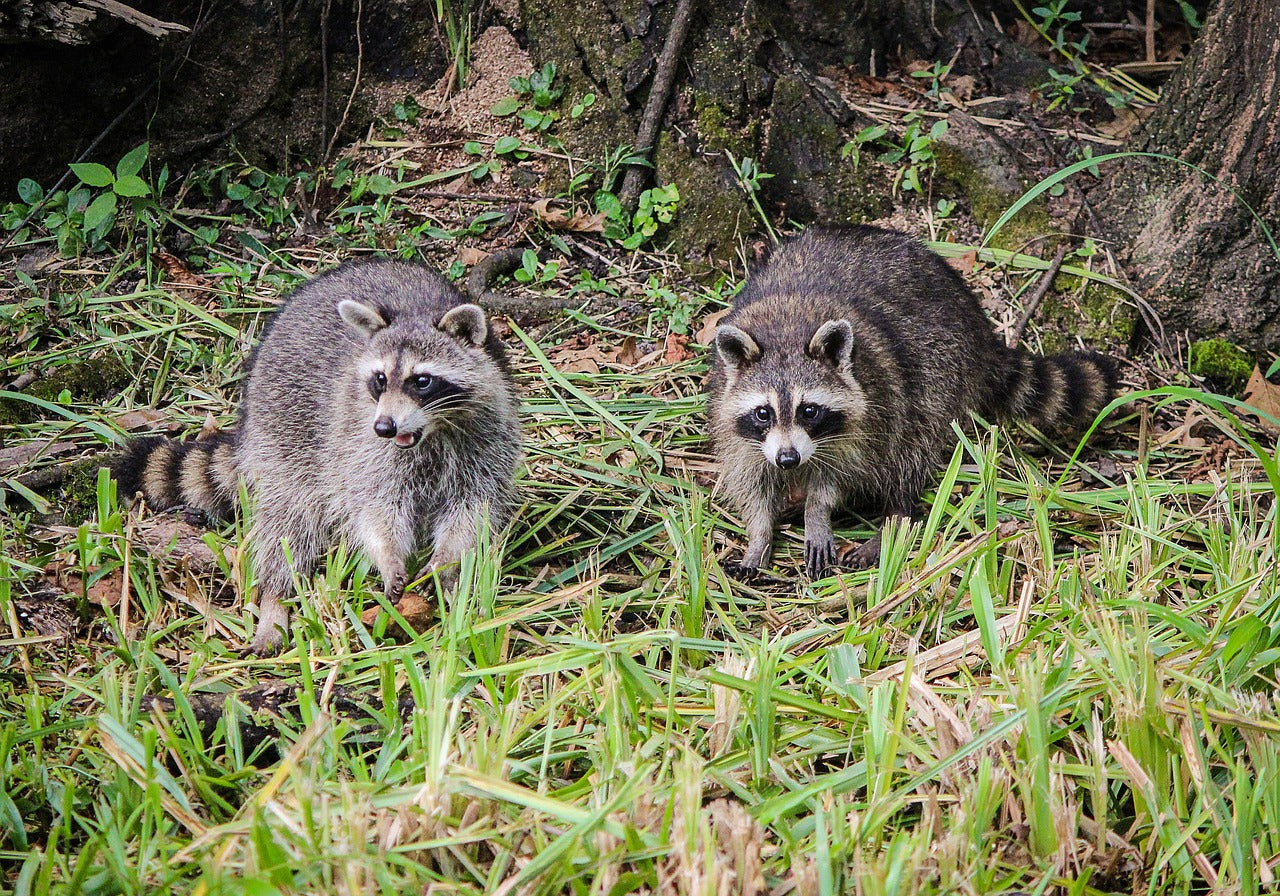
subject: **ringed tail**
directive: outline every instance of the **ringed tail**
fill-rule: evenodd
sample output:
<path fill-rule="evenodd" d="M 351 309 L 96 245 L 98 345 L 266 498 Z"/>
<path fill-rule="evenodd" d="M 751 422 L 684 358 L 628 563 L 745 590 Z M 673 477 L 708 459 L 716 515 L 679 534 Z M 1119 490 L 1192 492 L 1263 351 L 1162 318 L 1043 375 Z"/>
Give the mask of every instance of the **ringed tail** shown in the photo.
<path fill-rule="evenodd" d="M 140 491 L 150 507 L 156 510 L 189 507 L 221 520 L 233 519 L 239 489 L 235 453 L 235 432 L 228 431 L 193 441 L 181 442 L 161 436 L 151 436 L 131 442 L 113 468 L 122 500 L 130 500 Z"/>
<path fill-rule="evenodd" d="M 1034 355 L 1018 349 L 1009 349 L 1001 370 L 996 371 L 986 410 L 998 417 L 1027 420 L 1042 430 L 1058 430 L 1087 423 L 1105 406 L 1115 392 L 1117 381 L 1116 367 L 1113 358 L 1094 352 L 1070 352 L 1047 356 Z"/>

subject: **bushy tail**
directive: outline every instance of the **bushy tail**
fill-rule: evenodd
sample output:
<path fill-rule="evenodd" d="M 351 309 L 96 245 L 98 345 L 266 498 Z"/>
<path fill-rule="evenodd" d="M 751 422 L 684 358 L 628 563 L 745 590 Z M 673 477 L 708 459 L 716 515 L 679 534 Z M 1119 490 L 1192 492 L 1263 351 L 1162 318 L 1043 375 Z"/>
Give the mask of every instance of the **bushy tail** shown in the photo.
<path fill-rule="evenodd" d="M 228 520 L 233 517 L 238 493 L 238 479 L 235 454 L 235 432 L 218 432 L 210 437 L 187 442 L 180 442 L 160 436 L 152 436 L 131 442 L 113 467 L 122 501 L 131 499 L 140 491 L 152 509 L 164 510 L 182 506 L 194 508 L 219 519 Z"/>
<path fill-rule="evenodd" d="M 1091 420 L 1112 397 L 1117 383 L 1117 374 L 1114 360 L 1102 354 L 1070 352 L 1049 356 L 1033 355 L 1017 349 L 1007 351 L 1004 369 L 996 371 L 987 409 L 988 413 L 999 418 L 1027 420 L 1043 430 L 1058 430 L 1083 424 Z"/>

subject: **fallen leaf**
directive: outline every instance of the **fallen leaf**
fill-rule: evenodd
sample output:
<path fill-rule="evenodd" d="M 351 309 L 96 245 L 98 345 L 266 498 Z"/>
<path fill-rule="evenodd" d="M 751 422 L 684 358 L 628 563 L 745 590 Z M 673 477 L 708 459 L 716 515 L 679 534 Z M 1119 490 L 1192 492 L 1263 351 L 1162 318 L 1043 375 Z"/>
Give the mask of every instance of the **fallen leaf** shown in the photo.
<path fill-rule="evenodd" d="M 669 333 L 665 339 L 663 359 L 665 363 L 672 364 L 679 363 L 693 358 L 694 354 L 687 348 L 691 337 L 681 334 Z"/>
<path fill-rule="evenodd" d="M 716 330 L 722 320 L 729 312 L 732 308 L 726 308 L 709 315 L 705 318 L 701 327 L 697 333 L 695 338 L 697 343 L 704 346 L 710 345 L 714 338 Z"/>
<path fill-rule="evenodd" d="M 960 255 L 945 259 L 947 264 L 960 274 L 966 275 L 972 272 L 977 263 L 977 251 L 971 250 Z"/>
<path fill-rule="evenodd" d="M 466 267 L 471 267 L 488 257 L 490 253 L 480 249 L 472 247 L 460 247 L 457 253 L 457 260 Z"/>
<path fill-rule="evenodd" d="M 193 273 L 179 257 L 166 251 L 159 251 L 153 254 L 153 260 L 163 271 L 167 280 L 173 285 L 198 289 L 207 285 L 207 280 Z"/>
<path fill-rule="evenodd" d="M 145 407 L 126 412 L 115 417 L 114 422 L 123 429 L 130 431 L 136 431 L 149 428 L 165 419 L 165 413 L 155 408 Z"/>
<path fill-rule="evenodd" d="M 630 367 L 635 367 L 640 361 L 643 356 L 639 349 L 637 339 L 633 336 L 627 336 L 616 353 L 616 359 L 618 363 Z"/>
<path fill-rule="evenodd" d="M 1269 382 L 1263 375 L 1259 366 L 1255 364 L 1252 374 L 1246 386 L 1243 396 L 1245 402 L 1255 408 L 1274 417 L 1280 418 L 1280 386 Z"/>
<path fill-rule="evenodd" d="M 209 439 L 218 434 L 221 430 L 220 426 L 211 413 L 207 412 L 205 420 L 203 422 L 200 430 L 196 437 L 196 441 L 204 441 Z"/>
<path fill-rule="evenodd" d="M 395 607 L 414 631 L 420 633 L 426 631 L 435 621 L 435 603 L 413 592 L 406 592 Z M 382 606 L 376 605 L 363 612 L 361 622 L 367 627 L 372 628 L 384 612 Z M 386 632 L 397 641 L 409 641 L 409 635 L 403 631 L 399 625 L 389 624 Z"/>
<path fill-rule="evenodd" d="M 539 219 L 550 228 L 578 232 L 602 233 L 607 219 L 604 213 L 585 214 L 577 213 L 571 215 L 560 209 L 549 207 L 553 199 L 545 198 L 532 203 L 531 208 Z"/>

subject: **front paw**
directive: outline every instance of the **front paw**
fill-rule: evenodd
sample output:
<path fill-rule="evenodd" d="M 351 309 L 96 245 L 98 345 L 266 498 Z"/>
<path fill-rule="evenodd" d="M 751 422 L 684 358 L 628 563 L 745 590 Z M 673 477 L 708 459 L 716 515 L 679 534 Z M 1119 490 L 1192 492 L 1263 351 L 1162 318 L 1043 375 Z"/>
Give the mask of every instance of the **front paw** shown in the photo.
<path fill-rule="evenodd" d="M 742 561 L 735 563 L 728 563 L 722 565 L 723 570 L 731 577 L 739 581 L 748 582 L 758 579 L 761 574 L 758 566 L 748 565 Z"/>
<path fill-rule="evenodd" d="M 405 574 L 399 573 L 390 577 L 385 585 L 384 593 L 389 603 L 393 606 L 398 605 L 404 596 L 407 582 Z"/>
<path fill-rule="evenodd" d="M 881 546 L 881 535 L 877 534 L 859 546 L 848 545 L 841 550 L 839 557 L 843 566 L 853 569 L 867 569 L 878 565 L 880 560 Z"/>
<path fill-rule="evenodd" d="M 823 578 L 831 572 L 835 564 L 836 556 L 834 539 L 829 537 L 821 541 L 805 541 L 805 565 L 807 574 L 810 579 L 816 579 Z"/>

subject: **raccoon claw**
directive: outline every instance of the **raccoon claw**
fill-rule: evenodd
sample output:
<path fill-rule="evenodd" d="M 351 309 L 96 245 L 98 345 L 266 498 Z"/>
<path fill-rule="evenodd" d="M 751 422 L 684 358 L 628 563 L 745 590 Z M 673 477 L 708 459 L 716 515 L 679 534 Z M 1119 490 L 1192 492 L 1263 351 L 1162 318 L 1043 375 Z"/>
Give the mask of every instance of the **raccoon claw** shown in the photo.
<path fill-rule="evenodd" d="M 842 565 L 854 569 L 867 569 L 878 565 L 880 557 L 880 538 L 878 534 L 860 545 L 846 545 L 840 552 L 840 558 Z"/>
<path fill-rule="evenodd" d="M 823 578 L 830 574 L 835 566 L 836 556 L 834 541 L 829 538 L 825 541 L 816 543 L 806 542 L 805 547 L 805 565 L 807 574 L 811 580 Z"/>
<path fill-rule="evenodd" d="M 385 595 L 389 603 L 393 606 L 398 605 L 405 593 L 407 583 L 405 574 L 397 574 L 386 583 L 385 590 Z"/>
<path fill-rule="evenodd" d="M 745 582 L 749 582 L 760 577 L 761 574 L 759 568 L 755 566 L 748 566 L 741 563 L 728 563 L 722 565 L 723 571 L 732 578 Z"/>

